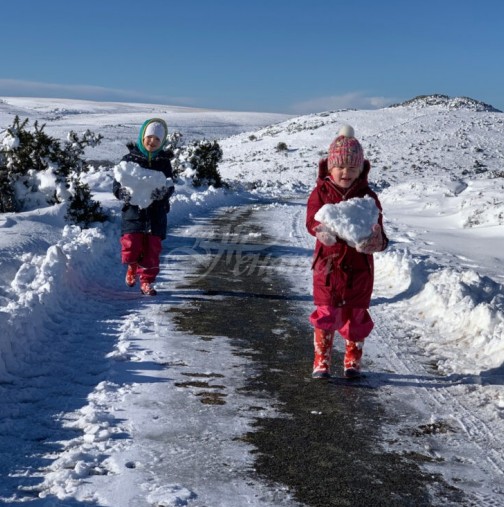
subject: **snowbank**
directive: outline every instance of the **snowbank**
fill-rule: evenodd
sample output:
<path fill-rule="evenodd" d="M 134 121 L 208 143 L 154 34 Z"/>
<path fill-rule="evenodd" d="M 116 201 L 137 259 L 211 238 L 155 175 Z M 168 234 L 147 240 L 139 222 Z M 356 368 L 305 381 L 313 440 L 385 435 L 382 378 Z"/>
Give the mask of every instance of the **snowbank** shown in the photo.
<path fill-rule="evenodd" d="M 376 274 L 377 282 L 391 301 L 391 311 L 399 313 L 398 318 L 406 321 L 425 349 L 437 364 L 439 370 L 445 374 L 456 373 L 475 374 L 501 366 L 504 362 L 504 289 L 502 285 L 472 270 L 448 268 L 432 265 L 431 261 L 415 258 L 407 249 L 402 251 L 395 250 L 376 255 Z"/>

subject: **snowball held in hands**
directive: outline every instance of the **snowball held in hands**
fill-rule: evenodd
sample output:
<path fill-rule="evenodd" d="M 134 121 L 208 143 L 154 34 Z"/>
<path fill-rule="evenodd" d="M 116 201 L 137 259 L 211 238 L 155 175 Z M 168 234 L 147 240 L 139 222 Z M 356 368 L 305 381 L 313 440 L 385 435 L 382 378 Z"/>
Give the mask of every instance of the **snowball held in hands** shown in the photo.
<path fill-rule="evenodd" d="M 315 219 L 325 226 L 320 232 L 324 232 L 340 238 L 347 242 L 350 246 L 355 247 L 369 238 L 373 233 L 373 226 L 378 224 L 379 211 L 373 198 L 369 196 L 352 198 L 335 204 L 326 204 L 319 209 L 315 215 Z"/>
<path fill-rule="evenodd" d="M 165 188 L 165 195 L 167 187 L 174 185 L 171 179 L 167 179 L 163 173 L 159 171 L 154 171 L 143 168 L 139 165 L 133 162 L 122 161 L 117 165 L 113 167 L 114 177 L 123 187 L 127 189 L 130 195 L 129 203 L 143 208 L 147 208 L 158 194 Z"/>

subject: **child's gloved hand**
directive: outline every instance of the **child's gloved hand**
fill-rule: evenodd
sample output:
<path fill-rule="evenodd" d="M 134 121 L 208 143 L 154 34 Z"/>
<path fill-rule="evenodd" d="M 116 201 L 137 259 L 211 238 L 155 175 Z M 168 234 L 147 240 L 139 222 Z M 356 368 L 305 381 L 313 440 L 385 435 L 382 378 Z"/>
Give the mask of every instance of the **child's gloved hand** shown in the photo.
<path fill-rule="evenodd" d="M 119 192 L 119 196 L 121 200 L 125 202 L 128 205 L 132 197 L 131 194 L 127 188 L 122 187 Z"/>
<path fill-rule="evenodd" d="M 151 194 L 151 199 L 154 200 L 161 200 L 166 196 L 168 192 L 167 188 L 163 186 L 164 187 L 154 189 Z"/>
<path fill-rule="evenodd" d="M 379 224 L 374 224 L 372 228 L 372 233 L 370 237 L 362 242 L 356 245 L 356 250 L 361 253 L 368 254 L 372 254 L 381 251 L 383 248 L 383 237 L 381 228 Z"/>
<path fill-rule="evenodd" d="M 332 233 L 328 227 L 322 224 L 319 224 L 314 228 L 315 236 L 323 245 L 328 246 L 332 246 L 337 243 L 337 237 Z"/>

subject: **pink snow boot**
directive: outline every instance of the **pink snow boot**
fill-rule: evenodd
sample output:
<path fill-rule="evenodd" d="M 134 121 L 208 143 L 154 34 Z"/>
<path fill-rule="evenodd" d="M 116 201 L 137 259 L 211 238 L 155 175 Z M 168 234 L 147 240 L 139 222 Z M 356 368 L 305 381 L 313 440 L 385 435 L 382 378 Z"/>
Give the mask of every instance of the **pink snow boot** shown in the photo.
<path fill-rule="evenodd" d="M 125 282 L 128 287 L 133 287 L 136 283 L 136 278 L 138 265 L 135 263 L 128 265 L 127 274 L 126 272 Z"/>
<path fill-rule="evenodd" d="M 344 372 L 344 376 L 348 378 L 353 378 L 361 376 L 360 366 L 360 362 L 363 352 L 363 341 L 355 341 L 345 340 Z"/>
<path fill-rule="evenodd" d="M 312 378 L 321 379 L 330 378 L 330 372 L 331 358 L 334 336 L 334 331 L 328 331 L 317 328 L 315 328 L 314 335 L 314 358 Z"/>
<path fill-rule="evenodd" d="M 157 295 L 157 291 L 153 288 L 151 284 L 148 282 L 143 281 L 140 286 L 141 292 L 145 295 L 153 296 Z"/>

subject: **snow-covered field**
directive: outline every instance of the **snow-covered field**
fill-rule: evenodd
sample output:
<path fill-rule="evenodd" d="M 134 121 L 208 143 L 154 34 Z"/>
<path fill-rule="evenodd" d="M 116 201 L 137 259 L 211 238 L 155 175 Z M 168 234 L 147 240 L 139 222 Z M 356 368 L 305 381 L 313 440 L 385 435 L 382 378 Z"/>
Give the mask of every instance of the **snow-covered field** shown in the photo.
<path fill-rule="evenodd" d="M 292 118 L 279 115 L 206 111 L 146 105 L 4 98 L 0 103 L 0 131 L 10 124 L 15 113 L 46 124 L 47 133 L 64 139 L 67 131 L 91 129 L 106 136 L 101 145 L 88 153 L 88 159 L 117 163 L 125 152 L 124 143 L 135 138 L 140 124 L 148 117 L 161 116 L 187 140 L 196 137 L 218 138 L 225 155 L 219 172 L 232 186 L 232 191 L 177 186 L 169 217 L 170 229 L 158 288 L 168 296 L 158 300 L 142 298 L 124 287 L 118 247 L 118 204 L 111 194 L 112 169 L 98 166 L 87 178 L 97 197 L 112 214 L 111 222 L 84 231 L 63 224 L 64 210 L 58 206 L 17 214 L 0 215 L 0 501 L 7 505 L 30 500 L 35 505 L 159 505 L 295 505 L 285 490 L 252 482 L 243 473 L 254 465 L 247 446 L 233 438 L 249 430 L 252 422 L 239 388 L 252 370 L 242 357 L 236 356 L 225 337 L 205 344 L 205 350 L 178 332 L 169 319 L 168 309 L 185 301 L 174 289 L 188 275 L 187 238 L 204 237 L 209 213 L 227 207 L 264 203 L 258 214 L 269 233 L 286 243 L 311 248 L 314 240 L 304 231 L 304 203 L 315 182 L 317 163 L 342 124 L 352 124 L 372 166 L 370 178 L 380 196 L 391 246 L 376 257 L 376 287 L 372 310 L 377 325 L 366 345 L 365 364 L 380 381 L 379 395 L 403 415 L 403 427 L 390 428 L 384 446 L 400 453 L 417 448 L 432 460 L 423 465 L 468 492 L 479 506 L 504 505 L 504 306 L 502 269 L 504 254 L 504 114 L 443 107 L 414 105 L 371 111 L 338 111 Z M 179 384 L 206 376 L 227 392 L 225 407 L 203 404 Z M 301 293 L 310 293 L 309 257 L 284 270 Z M 221 377 L 222 369 L 243 372 L 243 376 Z"/>

